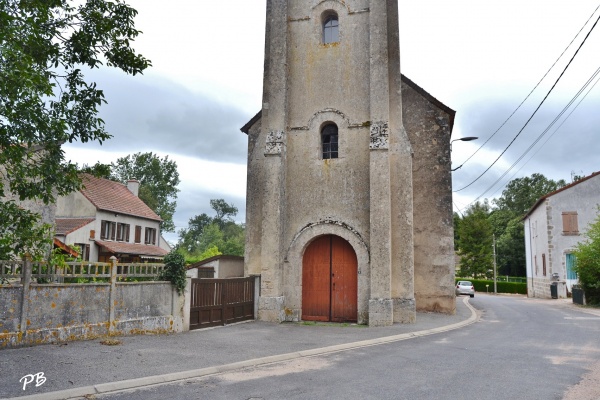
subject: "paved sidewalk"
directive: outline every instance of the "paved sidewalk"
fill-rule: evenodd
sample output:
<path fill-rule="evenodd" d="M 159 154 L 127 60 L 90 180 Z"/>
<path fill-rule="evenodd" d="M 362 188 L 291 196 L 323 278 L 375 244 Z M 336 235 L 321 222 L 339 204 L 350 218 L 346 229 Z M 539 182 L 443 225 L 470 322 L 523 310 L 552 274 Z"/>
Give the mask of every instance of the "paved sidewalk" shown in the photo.
<path fill-rule="evenodd" d="M 114 346 L 101 345 L 101 339 L 5 350 L 0 350 L 0 398 L 49 399 L 80 398 L 86 394 L 104 393 L 127 388 L 131 388 L 207 375 L 245 367 L 296 358 L 408 339 L 455 329 L 468 325 L 476 320 L 475 312 L 467 303 L 468 297 L 457 298 L 457 314 L 452 316 L 429 313 L 418 313 L 416 324 L 397 324 L 391 327 L 371 328 L 354 325 L 307 325 L 300 323 L 273 324 L 255 321 L 211 329 L 193 331 L 177 334 L 118 337 L 122 344 Z M 35 378 L 23 391 L 23 376 L 41 373 L 45 381 L 37 388 Z"/>

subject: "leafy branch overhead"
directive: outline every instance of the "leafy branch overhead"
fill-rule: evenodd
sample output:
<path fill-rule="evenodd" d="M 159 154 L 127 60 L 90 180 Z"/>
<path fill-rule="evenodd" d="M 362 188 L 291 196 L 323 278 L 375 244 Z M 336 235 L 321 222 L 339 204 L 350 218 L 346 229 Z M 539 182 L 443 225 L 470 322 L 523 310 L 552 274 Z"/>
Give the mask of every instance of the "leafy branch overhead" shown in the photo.
<path fill-rule="evenodd" d="M 31 232 L 33 240 L 41 240 L 29 215 L 14 211 L 14 205 L 25 200 L 40 201 L 45 204 L 53 203 L 57 195 L 64 195 L 78 189 L 81 184 L 75 165 L 65 160 L 61 145 L 67 142 L 102 142 L 110 138 L 98 113 L 100 106 L 106 102 L 103 92 L 95 83 L 85 79 L 84 72 L 103 65 L 120 69 L 129 74 L 136 75 L 150 66 L 150 61 L 136 52 L 131 45 L 140 33 L 133 24 L 137 12 L 122 1 L 89 0 L 81 4 L 67 0 L 0 0 L 0 200 L 0 213 L 8 214 L 17 219 L 16 225 Z"/>

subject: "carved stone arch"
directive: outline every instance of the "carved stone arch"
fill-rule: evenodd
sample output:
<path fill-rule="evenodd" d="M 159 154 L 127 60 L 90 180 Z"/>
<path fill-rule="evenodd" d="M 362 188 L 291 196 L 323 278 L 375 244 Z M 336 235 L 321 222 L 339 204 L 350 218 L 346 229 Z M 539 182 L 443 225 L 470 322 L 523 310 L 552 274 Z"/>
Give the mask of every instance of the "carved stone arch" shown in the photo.
<path fill-rule="evenodd" d="M 341 0 L 322 0 L 315 5 L 311 8 L 320 15 L 323 12 L 329 9 L 334 9 L 332 10 L 337 11 L 345 9 L 347 13 L 351 12 L 349 5 L 345 4 L 345 2 Z"/>
<path fill-rule="evenodd" d="M 332 220 L 325 220 L 305 225 L 293 238 L 287 250 L 285 259 L 286 267 L 284 271 L 284 284 L 297 289 L 289 291 L 294 294 L 289 298 L 288 307 L 294 310 L 295 320 L 299 316 L 302 303 L 302 274 L 303 256 L 306 249 L 313 240 L 320 236 L 327 235 L 334 235 L 340 237 L 348 242 L 356 253 L 358 265 L 358 296 L 357 300 L 358 310 L 358 324 L 368 323 L 368 303 L 370 292 L 370 260 L 369 247 L 357 230 L 341 222 Z"/>
<path fill-rule="evenodd" d="M 320 130 L 324 123 L 328 122 L 332 122 L 336 124 L 340 128 L 347 129 L 350 125 L 350 121 L 347 115 L 341 111 L 336 109 L 329 108 L 318 111 L 312 115 L 307 124 L 308 130 L 314 131 L 315 130 Z"/>

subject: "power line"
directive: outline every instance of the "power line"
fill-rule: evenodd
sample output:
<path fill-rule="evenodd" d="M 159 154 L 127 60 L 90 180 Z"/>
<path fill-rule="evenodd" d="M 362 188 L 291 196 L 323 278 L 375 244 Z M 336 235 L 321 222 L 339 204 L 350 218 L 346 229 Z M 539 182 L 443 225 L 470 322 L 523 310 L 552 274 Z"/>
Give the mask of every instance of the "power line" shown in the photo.
<path fill-rule="evenodd" d="M 558 121 L 590 84 L 593 80 L 597 78 L 600 73 L 600 67 L 599 67 L 562 110 L 548 126 L 534 141 L 516 161 L 489 187 L 479 196 L 474 201 L 474 202 L 480 199 L 508 174 L 529 152 L 545 135 Z M 574 107 L 570 114 L 565 118 L 548 139 L 560 128 L 578 106 L 589 93 L 589 90 L 578 104 Z M 598 81 L 589 89 L 593 88 Z M 538 150 L 542 148 L 543 144 Z"/>
<path fill-rule="evenodd" d="M 533 158 L 548 142 L 558 131 L 570 117 L 573 113 L 585 99 L 593 89 L 600 80 L 600 76 L 596 75 L 596 80 L 593 85 L 589 88 L 587 92 L 573 108 L 567 116 L 563 120 L 560 124 L 544 142 L 527 160 L 509 179 L 508 181 L 512 180 L 521 170 Z M 506 185 L 507 184 L 503 184 L 500 188 Z M 499 190 L 495 190 L 497 191 L 493 193 L 495 193 Z"/>
<path fill-rule="evenodd" d="M 515 114 L 528 99 L 550 72 L 567 51 L 571 46 L 598 10 L 600 8 L 600 4 L 593 12 L 580 29 L 568 45 L 554 62 L 550 68 L 546 72 L 543 76 L 525 98 L 500 126 L 481 146 L 464 161 L 461 165 L 465 164 L 473 157 L 498 133 Z"/>
<path fill-rule="evenodd" d="M 596 21 L 574 54 L 553 85 L 529 118 L 513 139 L 511 141 L 508 145 L 494 161 L 488 168 L 470 183 L 460 189 L 453 191 L 458 192 L 463 190 L 469 187 L 476 182 L 496 164 L 496 163 L 506 152 L 520 135 L 542 106 L 563 76 L 582 47 L 585 43 L 589 36 L 596 26 L 600 18 L 600 14 Z"/>

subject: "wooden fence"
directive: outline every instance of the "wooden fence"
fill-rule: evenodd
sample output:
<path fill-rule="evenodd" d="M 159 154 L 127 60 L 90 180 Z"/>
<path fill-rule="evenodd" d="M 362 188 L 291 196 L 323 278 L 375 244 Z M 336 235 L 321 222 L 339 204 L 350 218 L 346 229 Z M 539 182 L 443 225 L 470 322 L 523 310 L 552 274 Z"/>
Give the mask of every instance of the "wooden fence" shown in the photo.
<path fill-rule="evenodd" d="M 165 268 L 165 264 L 143 263 L 125 263 L 127 264 L 116 263 L 116 258 L 113 263 L 85 262 L 68 262 L 62 265 L 53 265 L 43 262 L 29 262 L 31 268 L 25 269 L 25 261 L 0 261 L 0 284 L 13 283 L 19 282 L 23 283 L 25 279 L 25 275 L 29 275 L 29 279 L 41 283 L 65 283 L 65 278 L 68 283 L 83 283 L 92 279 L 96 279 L 108 282 L 113 275 L 118 281 L 137 278 L 152 279 L 157 279 Z"/>

